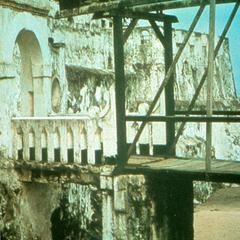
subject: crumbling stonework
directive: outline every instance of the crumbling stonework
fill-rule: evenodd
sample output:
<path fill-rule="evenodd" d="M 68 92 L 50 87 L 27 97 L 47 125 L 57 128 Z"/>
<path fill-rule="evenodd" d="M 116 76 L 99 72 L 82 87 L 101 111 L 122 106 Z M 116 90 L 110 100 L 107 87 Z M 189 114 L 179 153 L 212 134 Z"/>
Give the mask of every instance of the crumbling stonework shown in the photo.
<path fill-rule="evenodd" d="M 53 212 L 51 216 L 52 234 L 52 240 L 65 240 L 84 239 L 88 240 L 95 239 L 101 239 L 102 233 L 102 224 L 101 201 L 101 195 L 97 188 L 91 185 L 87 186 L 72 184 L 64 184 L 63 187 L 63 192 L 60 201 L 59 205 Z"/>
<path fill-rule="evenodd" d="M 14 169 L 14 162 L 1 159 L 0 164 L 0 224 L 0 236 L 1 240 L 43 240 L 56 239 L 60 240 L 91 239 L 101 239 L 102 233 L 102 227 L 101 194 L 98 187 L 90 184 L 84 185 L 73 183 L 55 182 L 49 181 L 45 178 L 45 182 L 23 182 L 20 177 Z"/>
<path fill-rule="evenodd" d="M 53 165 L 55 152 L 63 154 L 58 160 L 65 166 L 70 158 L 72 151 L 77 163 L 103 164 L 106 159 L 114 160 L 116 153 L 115 106 L 113 50 L 111 20 L 92 20 L 91 16 L 77 17 L 66 19 L 54 19 L 58 7 L 55 1 L 37 1 L 13 0 L 6 1 L 0 9 L 0 87 L 1 91 L 0 102 L 0 235 L 0 240 L 39 240 L 112 239 L 173 239 L 178 233 L 182 240 L 191 239 L 193 233 L 191 228 L 193 196 L 191 181 L 182 181 L 150 178 L 138 175 L 113 176 L 112 167 L 99 167 L 102 176 L 97 178 L 97 184 L 92 184 L 91 177 L 84 175 L 78 178 L 78 182 L 73 181 L 73 176 L 63 168 L 66 174 L 63 178 L 57 177 L 55 182 L 50 181 L 51 177 L 45 175 L 40 182 L 36 180 L 43 173 L 43 168 L 39 167 L 34 176 L 20 176 L 19 171 L 15 171 L 16 163 L 10 159 L 29 153 L 29 149 L 23 150 L 23 144 L 29 144 L 29 148 L 52 148 L 47 159 L 35 159 L 43 167 L 46 161 Z M 152 30 L 145 26 L 138 26 L 129 38 L 125 49 L 127 97 L 126 108 L 127 114 L 145 114 L 155 93 L 165 75 L 163 49 Z M 175 98 L 177 110 L 185 110 L 206 67 L 207 51 L 207 34 L 194 33 L 176 68 Z M 216 60 L 214 92 L 215 107 L 219 109 L 235 109 L 240 105 L 236 98 L 227 38 Z M 214 124 L 213 133 L 215 157 L 239 160 L 240 150 L 238 125 L 233 124 Z M 187 157 L 205 157 L 205 125 L 190 123 L 186 128 L 177 146 L 177 155 Z M 165 132 L 163 123 L 148 124 L 136 148 L 136 154 L 142 154 L 141 145 L 149 145 L 149 155 L 154 154 L 154 146 L 165 144 Z M 174 35 L 174 55 L 185 36 L 185 31 L 175 30 Z M 139 122 L 127 124 L 129 144 L 139 127 Z M 154 114 L 165 114 L 165 101 L 163 95 L 154 110 Z M 206 92 L 203 88 L 196 109 L 201 109 L 205 106 Z M 32 118 L 21 120 L 13 117 L 44 117 L 36 122 Z M 79 117 L 70 123 L 60 117 Z M 172 203 L 173 210 L 168 209 L 167 203 Z M 81 131 L 79 131 L 76 121 L 80 121 Z M 38 138 L 33 134 L 41 129 Z M 27 128 L 14 128 L 21 125 Z M 23 167 L 25 162 L 18 162 Z M 85 157 L 90 161 L 82 161 Z M 175 213 L 180 209 L 178 217 Z M 206 189 L 208 195 L 210 187 Z M 169 225 L 170 221 L 176 224 Z"/>
<path fill-rule="evenodd" d="M 191 223 L 193 219 L 193 186 L 191 181 L 178 179 L 154 176 L 132 175 L 112 176 L 104 173 L 101 178 L 101 187 L 103 191 L 103 210 L 107 211 L 108 215 L 103 217 L 103 223 L 109 224 L 103 224 L 103 239 L 125 240 L 126 239 L 136 240 L 141 239 L 149 239 L 153 240 L 158 239 L 192 239 L 193 235 L 193 227 Z"/>

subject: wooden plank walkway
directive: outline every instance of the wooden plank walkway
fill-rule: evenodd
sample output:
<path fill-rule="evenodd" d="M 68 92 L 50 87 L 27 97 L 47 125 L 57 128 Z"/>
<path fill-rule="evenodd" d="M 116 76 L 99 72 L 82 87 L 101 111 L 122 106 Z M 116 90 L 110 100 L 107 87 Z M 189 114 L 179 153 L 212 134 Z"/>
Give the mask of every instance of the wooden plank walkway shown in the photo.
<path fill-rule="evenodd" d="M 240 161 L 216 160 L 212 160 L 212 166 L 211 171 L 207 172 L 205 170 L 205 161 L 202 159 L 173 158 L 156 157 L 145 156 L 132 156 L 130 159 L 128 164 L 123 171 L 126 173 L 141 174 L 155 173 L 158 174 L 165 174 L 177 176 L 183 175 L 191 178 L 194 180 L 210 181 L 223 182 L 229 182 L 240 183 Z"/>

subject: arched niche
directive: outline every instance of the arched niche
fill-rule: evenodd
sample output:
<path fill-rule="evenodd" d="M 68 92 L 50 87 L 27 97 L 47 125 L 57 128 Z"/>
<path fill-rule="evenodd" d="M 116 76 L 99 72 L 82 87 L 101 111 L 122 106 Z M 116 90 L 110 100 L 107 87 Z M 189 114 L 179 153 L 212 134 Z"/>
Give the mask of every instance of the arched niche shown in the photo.
<path fill-rule="evenodd" d="M 61 88 L 59 82 L 60 81 L 56 78 L 55 77 L 52 83 L 51 100 L 52 104 L 52 108 L 53 112 L 58 113 L 60 112 L 61 106 Z"/>
<path fill-rule="evenodd" d="M 3 20 L 3 25 L 0 32 L 0 62 L 7 64 L 12 64 L 13 60 L 13 51 L 17 37 L 22 30 L 27 30 L 33 32 L 37 39 L 38 40 L 43 57 L 43 62 L 44 66 L 49 66 L 51 59 L 50 50 L 48 44 L 49 28 L 46 21 L 42 18 L 38 18 L 30 13 L 24 12 L 20 12 L 14 16 L 8 15 Z"/>
<path fill-rule="evenodd" d="M 23 116 L 32 116 L 36 115 L 35 112 L 37 107 L 37 103 L 36 98 L 38 101 L 41 96 L 41 87 L 37 81 L 36 83 L 32 72 L 40 72 L 43 64 L 42 55 L 39 43 L 34 32 L 24 29 L 19 32 L 15 42 L 15 47 L 18 47 L 20 53 L 20 57 L 21 61 L 18 61 L 21 63 L 20 74 L 20 92 L 21 96 L 20 107 L 20 114 Z"/>

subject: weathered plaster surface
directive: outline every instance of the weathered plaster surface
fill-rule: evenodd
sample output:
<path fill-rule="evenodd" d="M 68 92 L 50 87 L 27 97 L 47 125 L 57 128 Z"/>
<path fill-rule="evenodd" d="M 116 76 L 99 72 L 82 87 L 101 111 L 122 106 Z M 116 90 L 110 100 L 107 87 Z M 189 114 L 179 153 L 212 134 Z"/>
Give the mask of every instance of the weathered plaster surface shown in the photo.
<path fill-rule="evenodd" d="M 154 34 L 148 27 L 137 27 L 129 38 L 125 48 L 125 55 L 127 82 L 126 97 L 126 108 L 128 113 L 145 114 L 157 89 L 164 77 L 164 63 L 163 48 Z M 104 27 L 100 21 L 91 20 L 90 17 L 75 17 L 69 21 L 52 21 L 50 26 L 52 30 L 52 37 L 57 41 L 65 43 L 65 60 L 68 65 L 76 65 L 98 69 L 107 69 L 110 73 L 113 69 L 113 55 L 112 36 L 110 26 L 111 22 L 104 20 Z M 207 35 L 194 32 L 176 67 L 176 81 L 175 88 L 176 110 L 186 110 L 205 70 L 207 65 Z M 237 109 L 239 104 L 236 98 L 233 74 L 229 52 L 229 44 L 226 38 L 216 58 L 215 67 L 214 94 L 214 109 L 222 110 Z M 76 77 L 73 82 L 72 77 L 68 77 L 69 86 L 75 86 L 69 88 L 69 100 L 70 112 L 82 113 L 93 112 L 80 106 L 90 106 L 95 109 L 102 108 L 96 100 L 98 95 L 107 96 L 109 93 L 109 85 L 102 84 L 96 88 L 98 77 L 93 81 L 91 75 L 83 77 Z M 177 146 L 177 154 L 181 156 L 191 156 L 204 157 L 205 147 L 205 128 L 204 124 L 187 124 L 184 133 Z M 213 130 L 214 150 L 216 157 L 235 160 L 239 159 L 238 150 L 239 146 L 226 134 L 229 124 L 214 124 Z M 165 144 L 165 132 L 163 123 L 148 124 L 147 128 L 143 133 L 139 143 L 142 144 L 150 144 L 150 154 L 154 150 L 152 145 Z M 174 33 L 173 51 L 175 55 L 184 37 L 185 32 L 177 30 Z M 201 92 L 195 109 L 205 109 L 206 95 L 206 83 Z M 128 123 L 128 142 L 131 142 L 135 133 L 139 126 L 139 123 Z M 154 111 L 155 114 L 165 114 L 165 101 L 163 94 Z M 111 110 L 106 116 L 114 115 L 115 103 L 108 101 L 111 105 Z M 231 138 L 238 138 L 237 124 L 232 124 L 230 128 L 237 129 Z M 223 142 L 229 147 L 223 150 L 222 146 Z M 88 86 L 89 91 L 85 91 L 85 85 Z M 136 151 L 140 152 L 139 144 Z M 108 131 L 103 128 L 103 134 Z M 82 96 L 83 92 L 85 95 L 84 99 Z M 81 39 L 81 41 L 76 41 L 76 39 Z M 109 124 L 109 120 L 104 122 Z M 113 121 L 115 117 L 111 117 Z"/>
<path fill-rule="evenodd" d="M 57 10 L 56 4 L 51 1 L 51 9 L 48 18 L 35 15 L 28 11 L 21 12 L 5 7 L 0 7 L 0 87 L 1 91 L 0 104 L 0 156 L 12 157 L 12 130 L 11 118 L 33 115 L 37 117 L 50 115 L 89 116 L 91 119 L 80 137 L 76 133 L 73 137 L 83 142 L 74 146 L 75 150 L 85 144 L 85 133 L 89 132 L 87 140 L 91 155 L 89 163 L 95 164 L 94 150 L 102 150 L 105 157 L 115 156 L 116 152 L 115 107 L 113 69 L 113 54 L 111 22 L 106 20 L 102 21 L 91 20 L 91 16 L 76 17 L 72 19 L 58 20 L 52 18 Z M 45 183 L 33 182 L 28 183 L 20 181 L 11 161 L 0 160 L 0 239 L 51 239 L 52 232 L 56 233 L 52 239 L 107 239 L 157 239 L 166 236 L 168 231 L 179 232 L 175 228 L 168 225 L 168 219 L 173 218 L 175 222 L 185 223 L 179 218 L 174 218 L 174 213 L 168 211 L 166 205 L 168 201 L 175 201 L 172 197 L 176 190 L 173 186 L 182 186 L 176 182 L 166 191 L 165 180 L 161 184 L 161 192 L 150 192 L 149 181 L 142 176 L 111 176 L 111 169 L 101 169 L 102 177 L 97 181 L 101 187 L 88 184 L 65 183 L 66 179 L 62 182 L 53 184 L 45 179 Z M 151 30 L 145 27 L 137 27 L 130 37 L 125 49 L 127 96 L 126 108 L 128 113 L 143 114 L 147 111 L 154 94 L 164 77 L 164 66 L 163 49 Z M 185 110 L 206 67 L 207 55 L 207 35 L 194 33 L 176 68 L 177 77 L 175 86 L 176 110 Z M 214 92 L 215 107 L 226 110 L 238 108 L 239 104 L 236 98 L 230 59 L 228 41 L 226 40 L 216 60 Z M 239 133 L 237 124 L 214 124 L 213 132 L 214 146 L 213 152 L 217 158 L 225 158 L 239 161 L 240 154 Z M 204 157 L 205 147 L 205 126 L 201 124 L 188 124 L 177 146 L 177 154 L 181 156 L 196 157 Z M 149 152 L 153 155 L 153 145 L 165 144 L 164 124 L 148 124 L 137 146 L 137 153 L 141 153 L 140 144 L 149 144 Z M 24 96 L 23 79 L 23 62 L 28 58 L 27 80 L 32 80 L 30 92 L 35 93 L 34 112 L 22 105 Z M 66 142 L 60 139 L 69 140 L 66 121 L 60 119 L 61 125 L 54 121 L 48 123 L 50 130 L 54 126 L 61 127 L 62 138 L 53 137 L 51 142 L 67 151 Z M 20 52 L 21 42 L 17 41 L 19 35 L 23 30 L 31 34 L 36 48 L 29 45 L 29 52 L 24 55 Z M 52 107 L 52 83 L 56 78 L 59 83 L 59 110 L 57 113 Z M 191 183 L 187 182 L 189 189 L 185 195 L 188 204 L 174 205 L 177 209 L 183 206 L 181 216 L 192 206 Z M 174 35 L 174 55 L 184 37 L 184 31 L 175 30 Z M 130 143 L 139 126 L 139 123 L 128 123 L 128 141 Z M 48 7 L 49 1 L 21 1 L 14 2 L 26 3 L 38 8 Z M 165 114 L 164 96 L 162 96 L 154 110 L 154 114 Z M 206 93 L 203 89 L 196 109 L 202 109 L 205 105 Z M 160 195 L 163 214 L 159 216 L 157 201 Z M 186 229 L 190 237 L 192 229 Z M 30 130 L 32 147 L 34 141 Z M 75 69 L 71 74 L 68 67 Z M 69 146 L 73 147 L 71 136 Z M 191 214 L 186 218 L 191 222 Z M 39 130 L 40 123 L 34 127 Z M 66 162 L 66 153 L 62 159 Z M 185 233 L 179 233 L 185 239 Z M 38 59 L 34 54 L 37 49 Z M 28 125 L 33 124 L 29 119 Z"/>
<path fill-rule="evenodd" d="M 75 239 L 92 239 L 92 236 L 100 240 L 102 227 L 101 220 L 102 216 L 101 207 L 101 196 L 99 188 L 95 185 L 83 185 L 72 183 L 48 181 L 36 182 L 23 182 L 17 173 L 13 168 L 14 162 L 1 158 L 0 165 L 0 237 L 4 240 L 43 240 L 56 239 L 60 240 Z"/>

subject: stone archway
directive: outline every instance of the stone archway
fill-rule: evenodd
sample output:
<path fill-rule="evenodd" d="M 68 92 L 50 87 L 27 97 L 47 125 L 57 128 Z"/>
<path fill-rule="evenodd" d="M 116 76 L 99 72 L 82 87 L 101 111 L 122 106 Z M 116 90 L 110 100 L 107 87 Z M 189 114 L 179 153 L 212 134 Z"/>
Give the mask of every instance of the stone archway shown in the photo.
<path fill-rule="evenodd" d="M 1 104 L 0 113 L 1 117 L 0 122 L 0 130 L 1 134 L 0 139 L 0 145 L 4 150 L 4 156 L 8 157 L 12 157 L 13 150 L 12 147 L 12 127 L 11 120 L 13 117 L 30 116 L 46 116 L 51 110 L 51 82 L 52 75 L 51 54 L 50 49 L 48 44 L 49 30 L 46 19 L 35 16 L 27 12 L 16 12 L 12 9 L 2 8 L 0 10 L 2 18 L 1 17 L 0 45 L 0 85 L 1 93 L 0 106 Z M 23 97 L 24 95 L 27 99 L 26 88 L 31 88 L 27 91 L 33 94 L 28 97 L 33 99 L 32 104 L 25 106 Z M 26 72 L 22 71 L 22 62 L 28 62 Z M 22 92 L 22 84 L 25 83 L 25 92 Z M 27 80 L 31 81 L 29 87 Z M 23 55 L 28 56 L 23 59 Z M 35 94 L 38 89 L 39 94 Z M 32 76 L 29 78 L 23 76 L 25 76 Z M 17 55 L 17 59 L 13 58 Z M 19 66 L 17 70 L 15 66 Z"/>
<path fill-rule="evenodd" d="M 32 116 L 34 111 L 34 116 L 46 116 L 51 110 L 51 83 L 52 75 L 51 54 L 50 49 L 48 44 L 49 30 L 46 19 L 36 17 L 27 12 L 18 13 L 8 12 L 4 15 L 2 27 L 0 34 L 0 78 L 5 80 L 0 83 L 2 89 L 12 87 L 10 101 L 7 99 L 10 94 L 6 93 L 6 104 L 0 110 L 0 114 L 5 112 L 10 113 L 5 117 L 20 116 Z M 34 102 L 32 111 L 24 112 L 22 110 L 21 104 L 24 100 L 21 100 L 21 94 L 18 89 L 20 89 L 20 81 L 13 85 L 14 80 L 22 79 L 25 74 L 21 74 L 22 70 L 22 67 L 16 68 L 16 62 L 14 58 L 16 51 L 17 48 L 18 57 L 17 61 L 22 62 L 22 52 L 28 53 L 29 57 L 27 58 L 31 60 L 31 72 L 33 84 L 33 93 L 36 89 L 42 93 L 40 94 L 34 94 L 33 98 Z M 17 65 L 21 67 L 23 63 Z M 16 96 L 20 98 L 16 101 Z M 37 102 L 38 106 L 34 106 Z M 16 70 L 21 70 L 16 73 Z M 12 81 L 9 79 L 15 79 Z M 11 109 L 7 109 L 11 106 Z"/>
<path fill-rule="evenodd" d="M 21 93 L 20 108 L 20 112 L 21 116 L 32 116 L 36 115 L 36 108 L 38 108 L 37 104 L 38 102 L 38 98 L 41 98 L 42 93 L 41 92 L 42 87 L 42 83 L 39 79 L 34 79 L 35 72 L 40 72 L 43 64 L 41 51 L 38 40 L 33 32 L 28 30 L 22 29 L 24 30 L 20 31 L 16 39 L 15 46 L 18 47 L 20 54 L 20 62 L 21 66 L 20 77 L 20 85 Z"/>

